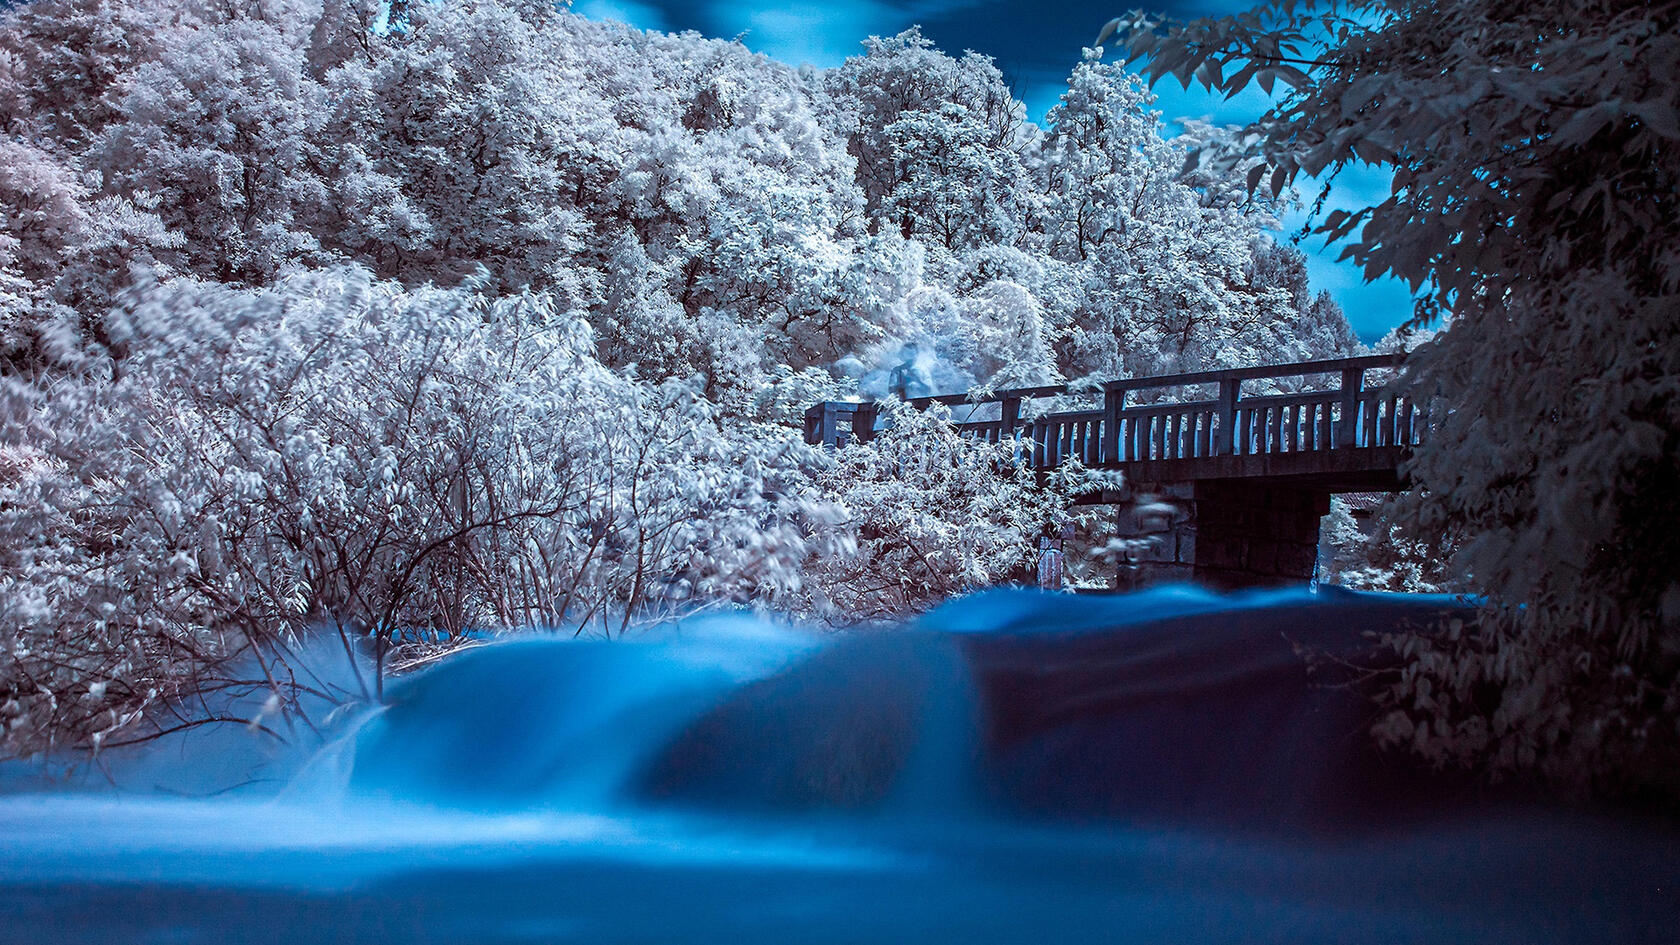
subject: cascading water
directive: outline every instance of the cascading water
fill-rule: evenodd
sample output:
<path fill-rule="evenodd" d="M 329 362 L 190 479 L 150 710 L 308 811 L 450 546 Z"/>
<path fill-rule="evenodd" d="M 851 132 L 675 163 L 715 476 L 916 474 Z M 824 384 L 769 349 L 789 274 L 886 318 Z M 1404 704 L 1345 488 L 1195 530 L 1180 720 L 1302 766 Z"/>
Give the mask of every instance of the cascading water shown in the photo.
<path fill-rule="evenodd" d="M 391 686 L 386 706 L 346 722 L 344 735 L 304 764 L 238 754 L 226 738 L 159 746 L 116 772 L 123 789 L 0 796 L 0 941 L 895 942 L 938 941 L 1670 941 L 1680 909 L 1680 861 L 1674 828 L 1620 814 L 1540 807 L 1458 786 L 1369 747 L 1369 704 L 1359 691 L 1308 679 L 1299 653 L 1368 654 L 1362 632 L 1425 624 L 1461 606 L 1450 599 L 1294 592 L 1225 597 L 1172 587 L 1114 598 L 995 591 L 954 602 L 906 628 L 815 637 L 735 617 L 690 623 L 659 637 L 629 643 L 530 638 L 467 650 Z M 238 757 L 272 778 L 238 792 L 190 798 L 134 789 L 136 784 L 239 782 Z"/>

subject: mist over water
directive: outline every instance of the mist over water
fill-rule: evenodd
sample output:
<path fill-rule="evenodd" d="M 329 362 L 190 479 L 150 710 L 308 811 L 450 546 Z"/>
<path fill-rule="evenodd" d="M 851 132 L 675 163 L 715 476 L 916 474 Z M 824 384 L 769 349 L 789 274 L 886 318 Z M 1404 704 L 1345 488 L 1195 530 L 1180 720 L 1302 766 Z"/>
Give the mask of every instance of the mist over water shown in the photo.
<path fill-rule="evenodd" d="M 1670 941 L 1680 910 L 1680 847 L 1673 827 L 1621 813 L 1542 806 L 1460 785 L 1369 748 L 1370 706 L 1361 691 L 1306 676 L 1298 649 L 1369 659 L 1364 633 L 1438 620 L 1463 606 L 1450 599 L 1288 591 L 1223 597 L 1184 587 L 1106 598 L 995 591 L 956 601 L 904 628 L 819 637 L 741 617 L 711 618 L 628 643 L 530 637 L 464 651 L 390 686 L 386 706 L 341 714 L 324 748 L 287 752 L 241 729 L 204 732 L 109 758 L 110 779 L 45 790 L 14 769 L 0 803 L 0 942 L 222 941 L 666 942 L 1161 941 L 1435 942 Z"/>

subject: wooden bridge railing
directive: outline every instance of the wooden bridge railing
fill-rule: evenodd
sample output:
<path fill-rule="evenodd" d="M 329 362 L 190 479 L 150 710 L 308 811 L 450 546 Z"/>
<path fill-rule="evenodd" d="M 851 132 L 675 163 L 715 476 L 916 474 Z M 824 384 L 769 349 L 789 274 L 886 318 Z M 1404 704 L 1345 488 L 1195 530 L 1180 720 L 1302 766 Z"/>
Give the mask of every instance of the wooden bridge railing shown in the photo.
<path fill-rule="evenodd" d="M 1398 368 L 1401 355 L 1382 355 L 1120 380 L 1102 386 L 1102 408 L 1033 414 L 1032 402 L 1069 394 L 1065 385 L 1004 390 L 983 398 L 957 394 L 910 399 L 909 404 L 924 409 L 934 403 L 970 407 L 970 417 L 983 405 L 998 404 L 998 418 L 958 421 L 960 432 L 992 444 L 1014 438 L 1025 446 L 1021 457 L 1039 470 L 1053 469 L 1071 456 L 1092 467 L 1136 462 L 1416 445 L 1425 426 L 1424 410 L 1410 396 L 1363 386 L 1366 370 Z M 827 402 L 807 410 L 804 434 L 808 442 L 841 445 L 849 440 L 866 441 L 874 436 L 879 404 Z M 1287 394 L 1243 395 L 1244 381 L 1340 374 L 1338 389 Z M 1127 404 L 1136 391 L 1218 385 L 1216 399 Z"/>

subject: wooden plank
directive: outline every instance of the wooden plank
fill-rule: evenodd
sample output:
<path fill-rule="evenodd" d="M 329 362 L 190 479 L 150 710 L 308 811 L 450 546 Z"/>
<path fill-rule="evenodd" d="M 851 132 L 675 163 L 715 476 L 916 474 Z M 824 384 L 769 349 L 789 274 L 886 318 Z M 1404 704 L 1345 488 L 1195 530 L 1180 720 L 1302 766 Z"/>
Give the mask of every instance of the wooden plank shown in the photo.
<path fill-rule="evenodd" d="M 1358 444 L 1360 398 L 1363 387 L 1363 370 L 1350 367 L 1342 371 L 1341 387 L 1339 391 L 1342 409 L 1341 422 L 1337 432 L 1336 447 L 1352 447 Z"/>
<path fill-rule="evenodd" d="M 1007 389 L 982 397 L 972 397 L 966 393 L 958 393 L 909 398 L 906 403 L 915 408 L 924 410 L 935 403 L 951 406 L 958 406 L 966 404 L 982 404 L 1002 401 L 1006 399 L 1030 399 L 1060 395 L 1068 392 L 1068 385 L 1049 385 L 1036 387 Z"/>
<path fill-rule="evenodd" d="M 1268 432 L 1263 451 L 1267 453 L 1281 452 L 1281 429 L 1283 408 L 1277 404 L 1266 408 L 1268 416 L 1267 421 Z"/>
<path fill-rule="evenodd" d="M 1000 423 L 1000 431 L 1003 436 L 1012 435 L 1019 425 L 1021 398 L 1005 396 L 1000 401 L 1001 418 Z"/>
<path fill-rule="evenodd" d="M 1105 390 L 1104 399 L 1104 415 L 1102 431 L 1101 457 L 1103 461 L 1111 463 L 1119 461 L 1121 416 L 1127 395 L 1126 390 Z"/>
<path fill-rule="evenodd" d="M 1221 429 L 1215 450 L 1215 454 L 1236 455 L 1236 420 L 1237 402 L 1240 391 L 1240 379 L 1221 379 L 1217 410 Z"/>
<path fill-rule="evenodd" d="M 1316 374 L 1330 374 L 1347 371 L 1399 367 L 1404 361 L 1404 354 L 1386 354 L 1326 360 L 1187 373 L 1114 381 L 1104 386 L 1127 390 L 1185 386 L 1211 383 Z"/>

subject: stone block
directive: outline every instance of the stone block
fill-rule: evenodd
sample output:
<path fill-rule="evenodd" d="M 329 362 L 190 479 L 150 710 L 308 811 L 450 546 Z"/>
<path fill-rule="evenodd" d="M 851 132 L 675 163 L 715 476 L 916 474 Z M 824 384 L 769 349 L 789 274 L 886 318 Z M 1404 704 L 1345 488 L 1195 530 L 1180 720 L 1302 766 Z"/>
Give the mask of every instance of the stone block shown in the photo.
<path fill-rule="evenodd" d="M 1148 544 L 1138 552 L 1136 560 L 1141 563 L 1174 562 L 1176 552 L 1176 543 L 1171 533 L 1151 536 Z"/>
<path fill-rule="evenodd" d="M 1305 514 L 1299 507 L 1288 511 L 1278 510 L 1274 523 L 1273 534 L 1281 540 L 1301 541 L 1310 538 L 1316 540 L 1318 517 Z"/>
<path fill-rule="evenodd" d="M 1156 485 L 1155 492 L 1164 499 L 1180 503 L 1187 503 L 1195 499 L 1195 488 L 1193 483 L 1167 483 Z"/>
<path fill-rule="evenodd" d="M 1215 587 L 1228 588 L 1305 583 L 1316 565 L 1320 518 L 1328 506 L 1328 495 L 1295 488 L 1262 486 L 1254 482 L 1209 479 L 1190 483 L 1130 482 L 1126 491 L 1131 498 L 1174 507 L 1168 512 L 1138 514 L 1135 504 L 1118 507 L 1116 523 L 1122 537 L 1155 539 L 1119 570 L 1117 587 L 1140 587 L 1165 581 L 1193 579 Z"/>
<path fill-rule="evenodd" d="M 1140 577 L 1146 585 L 1166 583 L 1187 582 L 1193 580 L 1193 571 L 1191 567 L 1171 562 L 1154 562 L 1143 565 L 1140 569 Z"/>
<path fill-rule="evenodd" d="M 1317 547 L 1292 543 L 1280 545 L 1276 553 L 1275 570 L 1280 575 L 1310 579 L 1317 562 Z"/>
<path fill-rule="evenodd" d="M 1211 568 L 1232 569 L 1245 568 L 1246 542 L 1236 538 L 1217 538 L 1210 540 L 1204 539 L 1198 541 L 1198 549 L 1201 559 L 1197 563 Z"/>

